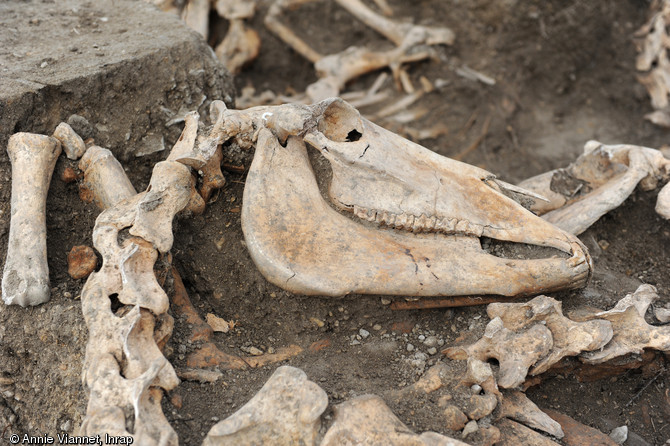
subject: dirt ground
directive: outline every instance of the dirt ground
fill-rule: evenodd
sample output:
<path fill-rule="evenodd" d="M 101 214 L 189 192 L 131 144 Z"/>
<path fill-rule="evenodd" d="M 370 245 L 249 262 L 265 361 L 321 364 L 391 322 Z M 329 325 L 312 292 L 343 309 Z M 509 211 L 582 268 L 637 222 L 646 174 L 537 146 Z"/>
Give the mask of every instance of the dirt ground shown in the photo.
<path fill-rule="evenodd" d="M 484 168 L 511 183 L 573 161 L 590 138 L 606 143 L 628 143 L 658 148 L 667 143 L 668 133 L 642 119 L 652 109 L 645 91 L 635 80 L 633 32 L 647 19 L 647 1 L 419 0 L 389 0 L 395 15 L 419 24 L 448 26 L 457 34 L 454 46 L 437 48 L 437 58 L 410 66 L 409 73 L 417 86 L 421 75 L 444 86 L 424 96 L 415 106 L 429 111 L 410 127 L 427 128 L 442 122 L 448 133 L 419 143 L 443 155 L 455 157 L 472 147 L 462 160 Z M 230 333 L 215 333 L 214 341 L 223 352 L 240 355 L 254 347 L 265 352 L 296 344 L 305 352 L 283 363 L 300 368 L 327 392 L 331 406 L 357 395 L 372 393 L 382 396 L 400 419 L 416 432 L 429 430 L 457 436 L 445 427 L 438 401 L 446 392 L 459 399 L 461 389 L 443 389 L 423 399 L 399 399 L 394 392 L 415 382 L 434 363 L 445 362 L 457 375 L 465 365 L 439 354 L 440 347 L 478 340 L 488 321 L 484 307 L 430 310 L 394 311 L 387 302 L 405 299 L 355 295 L 335 299 L 292 295 L 268 283 L 256 269 L 244 245 L 239 218 L 245 174 L 226 171 L 227 186 L 202 216 L 175 221 L 174 260 L 193 302 L 203 318 L 208 312 L 238 323 Z M 85 412 L 86 393 L 79 380 L 86 335 L 77 298 L 85 281 L 68 277 L 66 255 L 72 245 L 91 244 L 91 233 L 97 209 L 80 201 L 76 184 L 64 184 L 58 177 L 71 162 L 61 157 L 54 172 L 47 212 L 49 264 L 53 291 L 50 303 L 33 309 L 0 309 L 0 376 L 11 377 L 16 383 L 0 388 L 0 420 L 6 433 L 76 431 Z M 584 305 L 606 309 L 643 282 L 656 286 L 665 305 L 669 300 L 670 224 L 654 214 L 655 192 L 638 191 L 621 207 L 605 216 L 580 237 L 594 257 L 594 278 L 585 290 L 555 294 L 568 310 Z M 629 444 L 663 445 L 670 437 L 670 376 L 663 358 L 654 369 L 638 370 L 593 382 L 580 382 L 568 373 L 548 377 L 526 392 L 541 408 L 553 408 L 606 433 L 618 426 L 629 425 Z M 163 409 L 184 445 L 199 444 L 211 427 L 240 408 L 256 393 L 278 365 L 228 372 L 215 385 L 185 381 L 164 398 Z M 283 93 L 302 90 L 316 79 L 311 65 L 266 31 L 261 21 L 270 1 L 263 0 L 251 25 L 261 34 L 262 48 L 258 59 L 237 76 L 235 85 Z M 327 0 L 306 6 L 290 13 L 288 20 L 322 52 L 334 52 L 364 41 L 381 48 L 388 42 Z M 186 367 L 185 358 L 200 345 L 187 340 L 188 324 L 176 314 L 175 330 L 165 353 L 176 369 Z M 125 162 L 137 191 L 147 186 L 155 156 Z M 455 69 L 465 65 L 496 79 L 493 87 L 458 76 Z M 378 74 L 370 74 L 350 84 L 348 91 L 369 88 Z M 249 167 L 251 152 L 224 161 Z M 425 340 L 435 336 L 439 353 L 430 355 Z M 226 25 L 216 22 L 213 41 L 223 35 Z M 6 234 L 0 234 L 0 252 L 6 252 Z M 330 408 L 324 418 L 324 430 L 333 421 Z M 0 190 L 0 200 L 9 201 L 9 190 Z"/>

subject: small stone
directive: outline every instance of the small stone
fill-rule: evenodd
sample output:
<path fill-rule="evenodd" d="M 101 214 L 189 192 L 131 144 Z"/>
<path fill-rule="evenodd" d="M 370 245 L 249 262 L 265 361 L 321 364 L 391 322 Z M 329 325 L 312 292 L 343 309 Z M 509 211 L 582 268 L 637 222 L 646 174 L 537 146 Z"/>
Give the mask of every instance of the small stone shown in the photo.
<path fill-rule="evenodd" d="M 359 331 L 359 335 L 364 339 L 368 337 L 370 335 L 369 331 L 366 330 L 362 328 Z"/>
<path fill-rule="evenodd" d="M 390 305 L 391 301 L 389 298 L 386 298 L 382 297 L 381 300 L 381 304 L 384 305 Z"/>
<path fill-rule="evenodd" d="M 469 435 L 478 431 L 478 425 L 476 421 L 472 420 L 466 424 L 463 430 L 462 434 L 462 438 L 466 438 Z"/>
<path fill-rule="evenodd" d="M 603 239 L 598 241 L 598 244 L 602 250 L 606 250 L 609 248 L 610 244 L 608 241 Z"/>
<path fill-rule="evenodd" d="M 95 136 L 95 128 L 91 125 L 87 119 L 77 114 L 73 114 L 68 118 L 67 122 L 75 132 L 79 135 L 84 139 L 91 138 Z"/>
<path fill-rule="evenodd" d="M 311 317 L 308 319 L 318 327 L 321 328 L 325 326 L 325 322 L 319 319 L 314 317 Z"/>
<path fill-rule="evenodd" d="M 63 423 L 62 423 L 60 427 L 61 431 L 68 432 L 71 430 L 72 426 L 72 422 L 71 420 L 67 420 Z"/>
<path fill-rule="evenodd" d="M 436 336 L 432 336 L 432 335 L 424 339 L 423 344 L 427 346 L 428 347 L 436 347 L 438 344 L 438 340 Z"/>
<path fill-rule="evenodd" d="M 473 420 L 478 420 L 491 414 L 495 409 L 498 403 L 496 396 L 492 394 L 484 394 L 480 395 L 472 395 L 468 403 L 466 413 L 469 418 Z"/>
<path fill-rule="evenodd" d="M 63 293 L 63 296 L 66 298 L 72 298 L 72 293 L 66 291 L 66 292 Z"/>
<path fill-rule="evenodd" d="M 74 246 L 67 255 L 68 267 L 68 274 L 74 279 L 79 279 L 87 277 L 90 273 L 94 271 L 97 266 L 97 258 L 94 251 L 91 247 L 79 245 L 80 246 Z"/>
<path fill-rule="evenodd" d="M 351 341 L 350 345 L 359 345 L 362 343 L 359 340 L 355 339 L 352 341 Z"/>
<path fill-rule="evenodd" d="M 423 341 L 422 342 L 427 338 L 424 335 L 419 335 L 418 337 L 419 341 Z"/>
<path fill-rule="evenodd" d="M 435 347 L 430 347 L 427 351 L 428 354 L 432 356 L 433 355 L 437 354 L 437 348 Z"/>
<path fill-rule="evenodd" d="M 254 356 L 259 356 L 263 354 L 263 351 L 255 347 L 250 347 L 248 351 L 248 353 Z"/>
<path fill-rule="evenodd" d="M 479 384 L 475 384 L 471 386 L 471 390 L 473 393 L 474 394 L 480 394 L 482 390 L 482 388 Z"/>
<path fill-rule="evenodd" d="M 624 444 L 628 437 L 628 428 L 625 424 L 612 430 L 609 435 L 612 440 L 616 443 L 620 445 Z"/>
<path fill-rule="evenodd" d="M 415 348 L 413 344 L 409 343 L 408 343 L 406 347 L 407 351 L 410 352 L 414 351 Z"/>
<path fill-rule="evenodd" d="M 376 324 L 374 325 L 373 326 L 373 330 L 377 331 L 381 330 L 382 326 L 380 324 Z"/>
<path fill-rule="evenodd" d="M 444 409 L 445 423 L 447 428 L 453 431 L 459 431 L 463 429 L 468 421 L 467 417 L 460 409 L 453 405 L 449 405 Z"/>

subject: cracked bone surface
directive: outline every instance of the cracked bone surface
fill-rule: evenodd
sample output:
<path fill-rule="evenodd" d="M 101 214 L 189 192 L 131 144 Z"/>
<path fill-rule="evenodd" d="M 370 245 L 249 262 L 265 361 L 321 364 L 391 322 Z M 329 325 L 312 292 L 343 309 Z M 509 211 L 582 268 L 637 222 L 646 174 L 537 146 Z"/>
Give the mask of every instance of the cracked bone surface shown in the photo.
<path fill-rule="evenodd" d="M 587 321 L 601 319 L 609 321 L 612 325 L 613 333 L 612 340 L 599 350 L 582 354 L 581 358 L 585 363 L 598 364 L 631 353 L 641 354 L 645 349 L 653 349 L 666 352 L 670 350 L 670 324 L 655 326 L 648 324 L 645 320 L 645 315 L 649 306 L 659 298 L 656 288 L 650 285 L 644 284 L 639 286 L 635 292 L 627 295 L 617 303 L 613 309 L 607 311 L 593 312 L 589 315 L 581 313 L 572 318 Z"/>
<path fill-rule="evenodd" d="M 605 320 L 594 320 L 583 322 L 576 322 L 569 319 L 562 314 L 562 303 L 548 296 L 539 296 L 526 303 L 492 303 L 487 308 L 487 312 L 490 318 L 500 317 L 505 327 L 515 331 L 523 330 L 530 325 L 543 320 L 552 334 L 553 344 L 550 352 L 536 363 L 530 371 L 530 375 L 537 375 L 546 371 L 565 356 L 575 356 L 586 351 L 592 351 L 600 349 L 612 339 L 613 333 L 611 324 Z"/>
<path fill-rule="evenodd" d="M 644 190 L 654 189 L 660 181 L 670 179 L 670 160 L 666 159 L 660 151 L 645 147 L 629 145 L 605 145 L 595 141 L 589 141 L 585 145 L 583 154 L 566 168 L 550 171 L 523 181 L 518 186 L 548 198 L 549 202 L 537 201 L 530 208 L 545 219 L 568 232 L 577 235 L 583 232 L 603 215 L 622 204 L 639 183 Z M 667 184 L 660 192 L 657 207 L 658 213 L 665 218 L 670 218 L 670 188 Z"/>
<path fill-rule="evenodd" d="M 186 206 L 194 192 L 190 164 L 202 168 L 216 151 L 216 147 L 223 136 L 215 124 L 207 137 L 196 138 L 197 115 L 192 115 L 181 137 L 166 160 L 155 165 L 148 190 L 136 195 L 121 168 L 115 175 L 98 175 L 95 181 L 88 181 L 94 196 L 103 196 L 99 188 L 115 187 L 117 180 L 127 184 L 98 202 L 102 206 L 108 206 L 97 219 L 93 234 L 94 245 L 104 259 L 101 270 L 91 274 L 82 291 L 82 310 L 89 332 L 83 375 L 84 384 L 90 391 L 86 415 L 80 431 L 85 435 L 103 434 L 132 435 L 134 444 L 151 445 L 177 445 L 177 436 L 161 411 L 162 392 L 178 386 L 179 380 L 172 366 L 162 354 L 157 343 L 163 344 L 171 329 L 173 321 L 167 313 L 169 302 L 154 273 L 154 265 L 160 253 L 166 253 L 172 245 L 171 227 L 174 216 Z M 95 169 L 96 163 L 102 166 L 110 164 L 109 154 L 98 148 L 83 162 L 85 170 Z M 116 311 L 111 310 L 113 296 L 124 305 Z M 226 106 L 216 101 L 212 105 L 212 114 Z"/>
<path fill-rule="evenodd" d="M 320 446 L 356 445 L 362 446 L 385 445 L 440 446 L 465 446 L 466 443 L 432 432 L 426 432 L 419 435 L 413 432 L 396 417 L 380 397 L 373 395 L 363 395 L 344 402 L 335 407 L 335 419 L 333 425 L 326 433 Z"/>
<path fill-rule="evenodd" d="M 5 304 L 22 306 L 37 305 L 49 301 L 50 291 L 46 246 L 46 200 L 50 182 L 57 158 L 61 151 L 61 144 L 57 139 L 48 136 L 26 133 L 16 133 L 10 137 L 7 149 L 12 167 L 11 214 L 7 255 L 4 267 L 2 282 L 2 297 Z"/>
<path fill-rule="evenodd" d="M 418 295 L 453 295 L 494 294 L 510 296 L 581 287 L 587 282 L 591 272 L 590 257 L 577 239 L 536 216 L 502 193 L 505 184 L 497 182 L 489 172 L 439 155 L 377 126 L 361 117 L 358 111 L 340 99 L 330 99 L 310 107 L 295 105 L 259 108 L 273 132 L 263 129 L 259 131 L 255 155 L 245 185 L 242 213 L 242 226 L 247 246 L 256 265 L 269 281 L 289 291 L 300 294 L 341 295 L 352 293 Z M 480 244 L 480 237 L 553 248 L 566 258 L 506 259 L 485 253 Z M 316 148 L 331 163 L 332 177 L 329 192 L 330 205 L 321 195 L 303 140 Z"/>
<path fill-rule="evenodd" d="M 451 359 L 465 360 L 471 358 L 484 362 L 491 358 L 498 360 L 500 367 L 497 379 L 498 384 L 504 388 L 513 388 L 522 385 L 531 366 L 544 357 L 551 351 L 553 344 L 551 333 L 547 327 L 540 323 L 536 323 L 526 330 L 517 333 L 504 327 L 502 319 L 496 316 L 487 326 L 481 339 L 471 345 L 447 348 L 444 352 Z"/>
<path fill-rule="evenodd" d="M 282 366 L 277 369 L 260 390 L 251 400 L 231 416 L 212 427 L 204 441 L 202 446 L 235 445 L 257 445 L 270 444 L 279 446 L 304 445 L 314 445 L 321 424 L 320 417 L 328 405 L 328 399 L 325 391 L 316 384 L 308 380 L 306 375 L 302 370 L 288 366 Z"/>

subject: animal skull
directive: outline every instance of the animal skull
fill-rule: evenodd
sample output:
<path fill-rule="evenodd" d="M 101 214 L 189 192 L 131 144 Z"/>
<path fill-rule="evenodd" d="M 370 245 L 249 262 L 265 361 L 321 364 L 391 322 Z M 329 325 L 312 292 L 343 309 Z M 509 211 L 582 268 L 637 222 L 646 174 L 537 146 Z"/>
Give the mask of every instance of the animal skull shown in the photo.
<path fill-rule="evenodd" d="M 508 296 L 539 293 L 583 286 L 589 278 L 592 267 L 589 255 L 578 239 L 534 215 L 506 195 L 521 191 L 498 180 L 485 170 L 443 157 L 367 121 L 351 106 L 340 99 L 330 99 L 308 107 L 293 105 L 294 113 L 265 113 L 267 129 L 260 130 L 254 160 L 247 178 L 242 213 L 242 225 L 248 248 L 257 266 L 269 281 L 292 292 L 302 294 L 340 295 L 355 293 L 416 295 L 452 295 L 495 294 Z M 553 248 L 566 254 L 568 258 L 548 258 L 529 260 L 505 259 L 486 253 L 479 242 L 481 237 Z M 321 196 L 304 142 L 314 146 L 329 161 L 332 171 L 328 202 Z M 293 122 L 288 115 L 302 122 Z"/>

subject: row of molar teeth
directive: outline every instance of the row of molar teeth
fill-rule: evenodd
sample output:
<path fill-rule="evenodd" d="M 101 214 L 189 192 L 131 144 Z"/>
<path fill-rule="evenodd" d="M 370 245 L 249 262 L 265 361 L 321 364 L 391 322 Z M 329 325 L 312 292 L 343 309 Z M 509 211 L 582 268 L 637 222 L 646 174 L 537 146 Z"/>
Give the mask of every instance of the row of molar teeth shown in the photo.
<path fill-rule="evenodd" d="M 455 218 L 445 218 L 439 219 L 434 216 L 428 216 L 424 214 L 417 216 L 410 214 L 396 214 L 385 211 L 379 211 L 372 209 L 363 208 L 355 205 L 353 209 L 354 216 L 367 221 L 372 222 L 395 229 L 404 230 L 417 233 L 422 232 L 438 232 L 450 235 L 469 235 L 481 237 L 484 229 L 482 225 L 474 224 L 465 220 L 459 220 Z"/>

